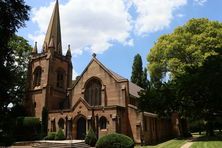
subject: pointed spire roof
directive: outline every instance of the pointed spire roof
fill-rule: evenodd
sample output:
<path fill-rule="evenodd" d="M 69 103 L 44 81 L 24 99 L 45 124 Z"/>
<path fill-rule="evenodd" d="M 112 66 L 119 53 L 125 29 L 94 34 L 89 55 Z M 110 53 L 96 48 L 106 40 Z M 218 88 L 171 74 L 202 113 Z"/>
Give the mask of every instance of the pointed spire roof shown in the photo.
<path fill-rule="evenodd" d="M 66 55 L 66 56 L 71 57 L 71 52 L 70 45 L 68 45 L 68 49 Z"/>
<path fill-rule="evenodd" d="M 47 31 L 45 38 L 44 43 L 49 46 L 50 45 L 50 41 L 52 40 L 54 41 L 55 51 L 59 53 L 62 53 L 61 34 L 60 22 L 59 9 L 59 5 L 58 0 L 56 0 L 56 2 L 54 8 L 53 13 L 51 17 L 49 25 Z"/>
<path fill-rule="evenodd" d="M 37 53 L 37 42 L 35 42 L 35 44 L 32 50 L 33 55 L 34 54 Z"/>

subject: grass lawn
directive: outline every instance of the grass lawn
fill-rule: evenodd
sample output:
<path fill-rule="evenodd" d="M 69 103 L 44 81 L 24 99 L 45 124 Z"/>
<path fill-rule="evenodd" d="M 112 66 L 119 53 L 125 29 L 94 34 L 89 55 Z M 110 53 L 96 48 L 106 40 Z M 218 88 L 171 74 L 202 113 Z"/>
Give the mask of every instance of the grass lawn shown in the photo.
<path fill-rule="evenodd" d="M 199 142 L 194 142 L 191 146 L 191 148 L 222 148 L 222 141 L 197 141 Z"/>
<path fill-rule="evenodd" d="M 195 140 L 191 146 L 191 148 L 222 148 L 222 133 L 216 133 L 217 136 L 211 137 L 203 136 L 198 138 L 196 142 Z"/>
<path fill-rule="evenodd" d="M 153 146 L 136 146 L 136 148 L 179 148 L 188 141 L 184 140 L 183 138 L 182 140 L 174 139 L 172 140 L 170 140 L 160 144 Z"/>

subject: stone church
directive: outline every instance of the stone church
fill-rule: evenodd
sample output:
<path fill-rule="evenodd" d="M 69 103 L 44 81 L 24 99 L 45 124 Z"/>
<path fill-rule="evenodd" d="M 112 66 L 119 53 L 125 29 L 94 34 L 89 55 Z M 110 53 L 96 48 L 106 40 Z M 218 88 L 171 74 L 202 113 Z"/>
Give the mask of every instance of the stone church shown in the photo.
<path fill-rule="evenodd" d="M 47 107 L 49 111 L 48 126 L 48 132 L 56 131 L 60 128 L 63 129 L 67 139 L 83 139 L 90 128 L 94 129 L 95 132 L 98 137 L 115 132 L 124 134 L 130 136 L 137 143 L 146 142 L 144 143 L 151 144 L 169 138 L 178 134 L 178 115 L 174 113 L 171 119 L 162 119 L 156 114 L 145 112 L 139 112 L 137 108 L 137 100 L 139 97 L 138 92 L 143 89 L 109 69 L 98 60 L 94 53 L 91 60 L 80 76 L 77 77 L 76 80 L 72 80 L 72 72 L 71 51 L 70 46 L 68 46 L 67 53 L 63 56 L 62 49 L 59 9 L 59 5 L 57 0 L 53 12 L 48 28 L 41 53 L 38 54 L 36 42 L 33 49 L 29 65 L 28 72 L 27 95 L 26 104 L 30 114 L 41 119 L 41 115 L 43 107 Z"/>

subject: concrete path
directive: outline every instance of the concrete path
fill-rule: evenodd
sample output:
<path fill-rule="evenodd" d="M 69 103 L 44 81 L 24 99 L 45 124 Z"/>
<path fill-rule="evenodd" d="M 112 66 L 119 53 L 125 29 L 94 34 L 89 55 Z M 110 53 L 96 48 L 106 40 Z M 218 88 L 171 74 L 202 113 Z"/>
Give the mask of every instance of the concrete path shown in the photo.
<path fill-rule="evenodd" d="M 190 148 L 190 146 L 194 143 L 191 141 L 189 142 L 188 142 L 181 146 L 181 148 Z"/>
<path fill-rule="evenodd" d="M 37 145 L 35 144 L 48 143 L 67 144 L 74 144 L 84 142 L 84 140 L 38 140 L 36 141 L 27 141 L 17 142 L 12 146 L 8 147 L 11 148 L 32 148 L 32 146 Z M 1 145 L 0 147 L 1 148 Z"/>
<path fill-rule="evenodd" d="M 190 147 L 193 143 L 196 139 L 197 140 L 198 137 L 192 137 L 188 139 L 187 143 L 185 143 L 185 144 L 180 147 L 182 148 L 190 148 Z"/>
<path fill-rule="evenodd" d="M 8 148 L 34 148 L 31 146 L 11 146 Z"/>
<path fill-rule="evenodd" d="M 84 140 L 41 140 L 39 141 L 34 141 L 37 142 L 43 143 L 41 142 L 46 143 L 75 143 L 84 142 Z"/>

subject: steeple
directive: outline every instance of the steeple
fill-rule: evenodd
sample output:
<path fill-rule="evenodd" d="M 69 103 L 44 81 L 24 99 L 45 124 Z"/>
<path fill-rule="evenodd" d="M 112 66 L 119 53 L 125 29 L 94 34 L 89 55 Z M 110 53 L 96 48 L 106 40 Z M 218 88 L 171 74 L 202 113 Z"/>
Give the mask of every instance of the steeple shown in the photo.
<path fill-rule="evenodd" d="M 60 22 L 59 9 L 59 5 L 58 0 L 56 0 L 56 2 L 54 8 L 53 13 L 51 17 L 49 25 L 47 31 L 44 42 L 44 44 L 47 44 L 42 46 L 47 49 L 43 49 L 46 51 L 48 50 L 47 47 L 50 46 L 50 42 L 53 41 L 54 47 L 54 51 L 58 53 L 62 54 L 62 48 L 61 35 Z"/>
<path fill-rule="evenodd" d="M 66 56 L 71 58 L 71 52 L 70 45 L 68 45 L 68 49 L 66 55 Z"/>
<path fill-rule="evenodd" d="M 32 50 L 32 54 L 36 54 L 37 52 L 37 42 L 35 42 L 35 44 Z"/>

